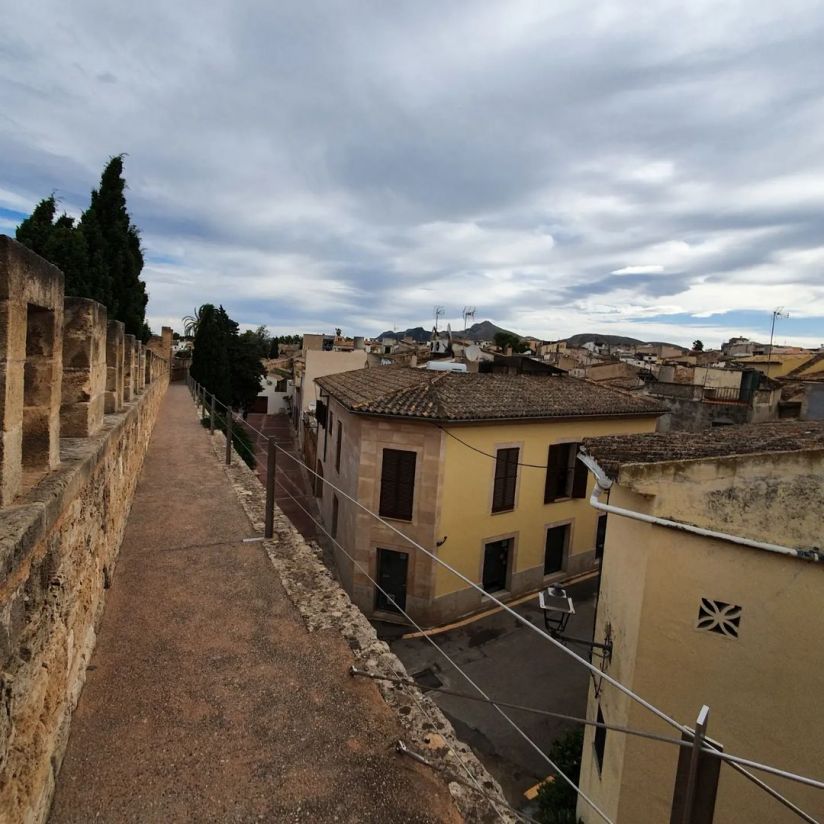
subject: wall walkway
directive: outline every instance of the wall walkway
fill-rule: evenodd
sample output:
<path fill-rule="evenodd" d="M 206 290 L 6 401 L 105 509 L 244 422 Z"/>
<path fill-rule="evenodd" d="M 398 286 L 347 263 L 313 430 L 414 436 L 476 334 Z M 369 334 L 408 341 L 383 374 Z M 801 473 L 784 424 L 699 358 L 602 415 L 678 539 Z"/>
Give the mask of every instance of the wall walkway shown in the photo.
<path fill-rule="evenodd" d="M 310 821 L 447 822 L 461 820 L 440 773 L 394 753 L 394 744 L 402 735 L 399 724 L 373 682 L 348 676 L 353 653 L 341 634 L 332 628 L 311 633 L 288 597 L 262 543 L 243 543 L 254 531 L 182 384 L 170 386 L 162 404 L 138 485 L 86 683 L 74 716 L 66 755 L 58 779 L 50 820 L 55 824 L 93 821 Z"/>

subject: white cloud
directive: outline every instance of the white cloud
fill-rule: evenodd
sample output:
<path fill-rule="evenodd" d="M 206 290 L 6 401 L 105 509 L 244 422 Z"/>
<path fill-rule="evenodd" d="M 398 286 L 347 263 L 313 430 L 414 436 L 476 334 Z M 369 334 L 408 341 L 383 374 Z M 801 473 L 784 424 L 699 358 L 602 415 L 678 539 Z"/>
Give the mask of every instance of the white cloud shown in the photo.
<path fill-rule="evenodd" d="M 664 266 L 657 264 L 647 264 L 643 265 L 632 265 L 611 271 L 611 274 L 615 275 L 638 274 L 652 274 L 664 272 Z"/>
<path fill-rule="evenodd" d="M 144 235 L 152 319 L 176 318 L 204 301 L 223 302 L 243 324 L 268 323 L 271 328 L 348 325 L 366 334 L 428 322 L 433 302 L 445 303 L 455 318 L 465 303 L 477 305 L 479 314 L 539 337 L 599 329 L 692 340 L 697 317 L 706 336 L 747 331 L 725 326 L 724 313 L 795 307 L 787 328 L 807 340 L 816 318 L 824 320 L 820 216 L 824 203 L 824 56 L 819 43 L 824 11 L 813 2 L 654 3 L 490 2 L 387 4 L 356 2 L 340 8 L 307 3 L 252 0 L 240 10 L 225 1 L 204 7 L 147 0 L 139 8 L 47 0 L 21 5 L 0 32 L 0 91 L 5 102 L 0 127 L 0 208 L 24 211 L 55 189 L 72 215 L 80 212 L 107 156 L 125 150 L 130 208 Z"/>

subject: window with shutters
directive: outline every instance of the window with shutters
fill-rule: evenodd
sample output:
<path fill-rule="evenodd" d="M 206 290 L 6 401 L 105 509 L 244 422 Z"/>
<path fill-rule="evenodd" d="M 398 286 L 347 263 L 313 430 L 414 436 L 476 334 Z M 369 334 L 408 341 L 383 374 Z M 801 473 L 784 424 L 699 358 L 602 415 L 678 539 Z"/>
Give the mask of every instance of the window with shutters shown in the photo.
<path fill-rule="evenodd" d="M 493 513 L 512 510 L 515 506 L 518 463 L 520 449 L 516 447 L 498 449 L 495 470 L 492 509 Z"/>
<path fill-rule="evenodd" d="M 411 521 L 413 514 L 414 491 L 416 460 L 416 453 L 411 451 L 390 449 L 383 449 L 379 515 L 386 517 L 401 520 Z"/>
<path fill-rule="evenodd" d="M 582 462 L 577 460 L 579 443 L 562 443 L 550 445 L 548 453 L 544 503 L 550 503 L 557 500 L 567 498 L 585 498 L 588 477 L 586 467 Z"/>
<path fill-rule="evenodd" d="M 337 421 L 337 435 L 335 459 L 335 468 L 337 472 L 340 472 L 341 453 L 342 441 L 342 424 L 340 420 Z"/>

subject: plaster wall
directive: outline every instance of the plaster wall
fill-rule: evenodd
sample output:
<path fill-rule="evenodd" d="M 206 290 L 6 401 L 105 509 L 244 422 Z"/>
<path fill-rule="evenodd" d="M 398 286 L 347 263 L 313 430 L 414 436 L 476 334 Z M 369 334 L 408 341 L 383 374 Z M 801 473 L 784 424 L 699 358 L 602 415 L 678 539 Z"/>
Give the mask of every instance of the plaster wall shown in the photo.
<path fill-rule="evenodd" d="M 448 562 L 476 583 L 481 583 L 485 543 L 505 536 L 514 538 L 508 589 L 504 596 L 536 590 L 550 582 L 594 567 L 597 515 L 584 499 L 565 499 L 544 505 L 547 454 L 550 443 L 577 442 L 588 436 L 655 431 L 655 418 L 622 418 L 448 427 L 446 431 L 429 423 L 353 415 L 333 399 L 328 399 L 327 430 L 318 428 L 318 456 L 326 479 L 331 480 L 374 512 L 379 512 L 383 448 L 394 448 L 417 452 L 413 520 L 392 522 L 398 529 Z M 407 609 L 420 624 L 436 625 L 483 608 L 489 600 L 385 526 L 344 499 L 338 499 L 338 539 L 374 579 L 377 573 L 376 548 L 408 552 Z M 520 462 L 535 464 L 542 468 L 520 467 L 514 511 L 490 514 L 496 460 L 475 450 L 492 455 L 502 446 L 520 446 Z M 375 587 L 339 550 L 336 555 L 343 585 L 367 616 L 375 610 Z M 570 524 L 569 544 L 562 572 L 544 577 L 544 558 L 547 527 Z M 332 490 L 324 490 L 321 512 L 327 528 L 332 524 Z M 334 470 L 338 421 L 342 424 L 341 471 Z M 449 436 L 450 431 L 468 446 Z"/>
<path fill-rule="evenodd" d="M 824 670 L 810 659 L 812 641 L 824 633 L 824 614 L 821 610 L 822 565 L 610 515 L 595 633 L 599 640 L 611 623 L 615 651 L 608 672 L 678 721 L 691 726 L 703 704 L 710 706 L 709 734 L 730 752 L 804 774 L 816 774 L 824 760 L 824 731 L 818 699 L 824 689 Z M 657 479 L 652 469 L 643 479 L 635 476 L 611 487 L 610 504 L 670 516 L 725 530 L 736 526 L 765 538 L 806 545 L 821 541 L 817 516 L 798 520 L 800 506 L 788 509 L 789 499 L 773 500 L 775 478 L 782 474 L 789 489 L 824 470 L 821 453 L 791 460 L 781 455 L 768 463 L 738 458 L 739 466 L 688 465 L 678 478 L 665 465 Z M 585 735 L 580 786 L 616 821 L 668 821 L 677 759 L 677 748 L 608 731 L 602 770 L 597 769 L 591 727 Z M 715 814 L 715 821 L 795 822 L 797 817 L 722 764 Z M 678 733 L 607 685 L 598 695 L 594 685 L 590 688 L 588 718 L 594 718 L 599 704 L 606 722 L 672 735 Z M 696 628 L 702 598 L 741 607 L 738 638 Z M 815 817 L 824 813 L 821 791 L 769 777 L 769 783 Z M 821 484 L 804 492 L 803 503 L 812 512 L 819 513 L 824 502 Z M 577 812 L 587 823 L 601 820 L 581 801 Z M 656 486 L 659 495 L 639 494 Z"/>
<path fill-rule="evenodd" d="M 317 389 L 314 379 L 329 375 L 359 369 L 366 366 L 366 350 L 358 350 L 350 352 L 324 351 L 311 349 L 305 352 L 305 363 L 300 392 L 300 411 L 305 413 L 317 400 Z"/>
<path fill-rule="evenodd" d="M 655 432 L 656 418 L 573 419 L 564 421 L 490 424 L 448 427 L 445 433 L 441 501 L 436 531 L 439 539 L 447 535 L 447 540 L 438 551 L 438 555 L 476 583 L 481 583 L 485 542 L 512 536 L 514 547 L 510 559 L 509 583 L 505 595 L 533 591 L 558 578 L 585 571 L 594 565 L 597 515 L 587 502 L 594 481 L 589 480 L 586 498 L 567 498 L 544 504 L 546 468 L 549 445 L 567 442 L 579 442 L 587 436 Z M 489 600 L 439 565 L 435 572 L 435 615 L 444 619 L 483 608 Z M 520 447 L 515 506 L 511 511 L 495 513 L 491 511 L 496 460 L 488 456 L 507 446 Z M 547 527 L 570 524 L 570 538 L 562 572 L 545 577 L 543 572 Z"/>

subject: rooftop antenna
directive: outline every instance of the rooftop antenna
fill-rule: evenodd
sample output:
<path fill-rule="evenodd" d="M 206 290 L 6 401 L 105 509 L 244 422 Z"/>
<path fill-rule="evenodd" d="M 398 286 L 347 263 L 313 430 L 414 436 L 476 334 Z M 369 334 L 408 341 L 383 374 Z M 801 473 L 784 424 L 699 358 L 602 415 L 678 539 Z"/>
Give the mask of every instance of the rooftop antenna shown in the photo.
<path fill-rule="evenodd" d="M 465 306 L 462 313 L 463 317 L 463 329 L 465 332 L 468 327 L 468 320 L 472 319 L 474 323 L 476 308 L 473 306 Z"/>
<path fill-rule="evenodd" d="M 789 312 L 786 312 L 783 307 L 778 307 L 772 311 L 771 331 L 766 374 L 769 378 L 771 366 L 771 360 L 773 348 L 773 341 L 776 318 L 789 318 Z"/>
<path fill-rule="evenodd" d="M 436 332 L 438 331 L 438 322 L 440 317 L 444 316 L 445 310 L 443 306 L 434 306 L 434 317 L 435 323 L 434 327 Z"/>

